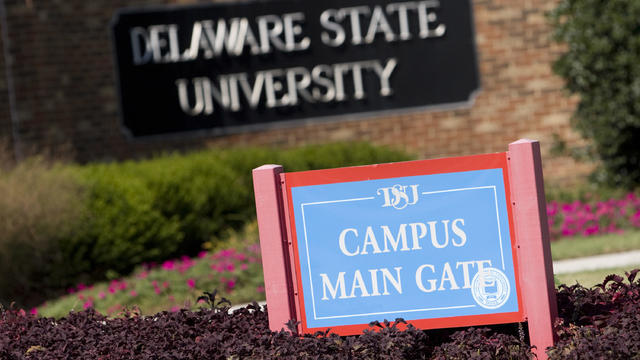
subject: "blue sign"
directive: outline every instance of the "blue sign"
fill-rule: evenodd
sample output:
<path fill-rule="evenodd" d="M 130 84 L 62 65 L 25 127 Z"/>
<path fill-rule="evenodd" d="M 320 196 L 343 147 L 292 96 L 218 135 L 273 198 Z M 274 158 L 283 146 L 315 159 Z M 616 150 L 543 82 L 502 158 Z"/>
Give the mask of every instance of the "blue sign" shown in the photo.
<path fill-rule="evenodd" d="M 428 319 L 519 312 L 518 299 L 507 208 L 503 169 L 482 170 L 292 187 L 291 196 L 297 239 L 300 283 L 302 287 L 306 326 L 310 328 L 364 324 L 376 320 L 403 318 L 407 320 Z"/>

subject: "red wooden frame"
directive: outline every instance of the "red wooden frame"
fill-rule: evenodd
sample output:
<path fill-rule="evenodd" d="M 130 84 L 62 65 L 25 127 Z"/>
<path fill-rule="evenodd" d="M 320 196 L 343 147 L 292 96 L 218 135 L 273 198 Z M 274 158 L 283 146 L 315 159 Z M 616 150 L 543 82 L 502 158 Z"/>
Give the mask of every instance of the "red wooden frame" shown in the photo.
<path fill-rule="evenodd" d="M 298 247 L 296 229 L 293 223 L 293 212 L 291 191 L 292 187 L 394 178 L 408 176 L 427 175 L 499 168 L 503 170 L 503 179 L 506 189 L 510 188 L 506 153 L 499 153 L 453 158 L 404 162 L 301 172 L 287 173 L 280 175 L 284 178 L 285 200 L 285 213 L 287 217 L 289 235 L 291 251 L 290 259 L 297 290 L 294 299 L 300 324 L 299 331 L 303 333 L 312 333 L 329 329 L 328 327 L 307 327 L 306 314 L 303 300 L 304 294 L 300 272 L 299 251 Z M 477 315 L 406 321 L 418 328 L 427 329 L 519 322 L 524 321 L 524 315 L 518 276 L 516 276 L 516 289 L 518 300 L 518 312 L 513 312 L 497 314 Z M 352 335 L 361 333 L 366 329 L 371 329 L 367 322 L 362 324 L 338 326 L 331 327 L 332 332 L 341 335 Z M 511 206 L 507 208 L 509 222 L 512 253 L 516 254 L 515 236 Z M 513 256 L 514 270 L 518 275 L 518 263 L 517 256 Z M 507 190 L 506 195 L 507 203 L 511 203 L 510 194 Z"/>
<path fill-rule="evenodd" d="M 531 344 L 542 350 L 555 343 L 553 324 L 557 314 L 544 194 L 541 161 L 538 141 L 520 140 L 509 145 L 509 152 L 503 153 L 363 166 L 292 173 L 283 173 L 282 167 L 277 165 L 265 165 L 253 171 L 255 193 L 269 317 L 270 328 L 276 331 L 282 329 L 289 319 L 300 321 L 298 331 L 304 333 L 313 332 L 327 328 L 307 328 L 306 323 L 299 267 L 295 229 L 292 225 L 291 187 L 376 179 L 501 168 L 505 186 L 519 311 L 510 313 L 442 318 L 408 321 L 417 327 L 426 329 L 528 321 Z M 342 335 L 358 334 L 369 328 L 368 324 L 333 327 L 332 331 Z M 537 356 L 542 359 L 546 358 L 544 352 L 537 350 Z"/>

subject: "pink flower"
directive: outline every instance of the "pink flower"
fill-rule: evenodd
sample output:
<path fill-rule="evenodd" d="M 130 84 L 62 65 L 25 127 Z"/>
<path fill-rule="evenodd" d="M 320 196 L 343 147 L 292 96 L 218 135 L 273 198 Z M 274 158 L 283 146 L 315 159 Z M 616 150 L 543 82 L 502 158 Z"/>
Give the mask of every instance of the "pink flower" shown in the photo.
<path fill-rule="evenodd" d="M 192 290 L 195 286 L 195 280 L 191 278 L 187 280 L 187 286 L 188 284 L 189 288 L 192 288 Z"/>
<path fill-rule="evenodd" d="M 109 293 L 114 294 L 116 292 L 116 288 L 111 286 L 109 286 L 108 291 Z"/>
<path fill-rule="evenodd" d="M 633 215 L 632 220 L 632 224 L 637 227 L 640 227 L 640 210 L 639 210 Z"/>
<path fill-rule="evenodd" d="M 37 316 L 38 312 L 37 308 L 35 307 L 30 310 L 30 314 L 34 316 Z"/>
<path fill-rule="evenodd" d="M 173 312 L 177 312 L 181 309 L 180 308 L 179 306 L 175 306 L 171 307 L 170 311 Z"/>
<path fill-rule="evenodd" d="M 162 294 L 161 293 L 161 290 L 157 287 L 154 287 L 154 292 L 158 295 Z"/>
<path fill-rule="evenodd" d="M 141 272 L 138 276 L 138 278 L 143 279 L 144 279 L 148 276 L 148 272 L 146 271 Z"/>
<path fill-rule="evenodd" d="M 583 232 L 583 235 L 587 236 L 590 235 L 597 234 L 599 231 L 599 225 L 595 224 L 586 228 Z"/>
<path fill-rule="evenodd" d="M 230 279 L 232 280 L 227 281 L 226 286 L 228 291 L 232 291 L 234 288 L 236 284 L 235 280 L 234 279 Z"/>
<path fill-rule="evenodd" d="M 99 299 L 103 299 L 107 296 L 106 295 L 102 290 L 101 292 L 99 292 L 98 297 Z"/>
<path fill-rule="evenodd" d="M 77 290 L 80 291 L 84 290 L 86 287 L 86 285 L 82 283 L 79 283 L 77 286 Z"/>
<path fill-rule="evenodd" d="M 198 258 L 205 258 L 207 256 L 208 252 L 206 251 L 202 251 L 198 253 Z"/>
<path fill-rule="evenodd" d="M 183 261 L 178 265 L 178 271 L 181 273 L 183 273 L 195 265 L 195 262 L 191 260 L 191 259 L 187 257 L 183 257 Z"/>
<path fill-rule="evenodd" d="M 265 290 L 264 286 L 258 286 L 256 290 L 258 291 L 256 292 L 263 293 L 265 292 Z"/>
<path fill-rule="evenodd" d="M 165 288 L 165 289 L 169 287 L 169 283 L 166 281 L 165 280 L 162 284 L 163 288 Z"/>
<path fill-rule="evenodd" d="M 241 264 L 240 268 L 242 269 L 240 270 L 246 270 L 248 269 L 248 265 L 246 264 Z"/>
<path fill-rule="evenodd" d="M 93 303 L 90 301 L 86 301 L 83 306 L 83 309 L 86 310 L 89 308 L 93 307 Z"/>
<path fill-rule="evenodd" d="M 138 295 L 136 291 L 135 290 L 131 290 L 130 292 L 130 296 L 132 297 L 136 297 Z"/>
<path fill-rule="evenodd" d="M 169 271 L 174 269 L 174 261 L 172 260 L 166 260 L 162 265 L 162 269 L 167 270 Z"/>

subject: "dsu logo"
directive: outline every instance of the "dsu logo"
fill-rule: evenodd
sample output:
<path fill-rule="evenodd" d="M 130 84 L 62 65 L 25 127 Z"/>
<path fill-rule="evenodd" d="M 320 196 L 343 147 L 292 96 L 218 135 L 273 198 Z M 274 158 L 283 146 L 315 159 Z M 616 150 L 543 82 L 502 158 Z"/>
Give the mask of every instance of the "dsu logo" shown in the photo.
<path fill-rule="evenodd" d="M 406 185 L 404 186 L 399 184 L 389 187 L 381 188 L 377 189 L 377 195 L 384 195 L 384 203 L 381 207 L 392 207 L 399 210 L 403 209 L 409 205 L 413 205 L 416 204 L 419 198 L 418 191 L 418 185 Z M 408 191 L 406 191 L 410 188 L 409 194 Z"/>

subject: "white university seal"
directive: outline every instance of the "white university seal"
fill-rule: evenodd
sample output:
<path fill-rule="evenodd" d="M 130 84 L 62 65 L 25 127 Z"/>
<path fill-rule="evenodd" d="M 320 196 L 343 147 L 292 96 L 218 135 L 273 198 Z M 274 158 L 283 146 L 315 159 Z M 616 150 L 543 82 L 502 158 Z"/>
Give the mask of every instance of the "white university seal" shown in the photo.
<path fill-rule="evenodd" d="M 496 309 L 502 307 L 508 300 L 510 293 L 510 285 L 507 277 L 501 270 L 494 268 L 484 268 L 483 271 L 478 272 L 472 280 L 471 289 L 474 300 L 482 307 L 488 309 Z"/>

